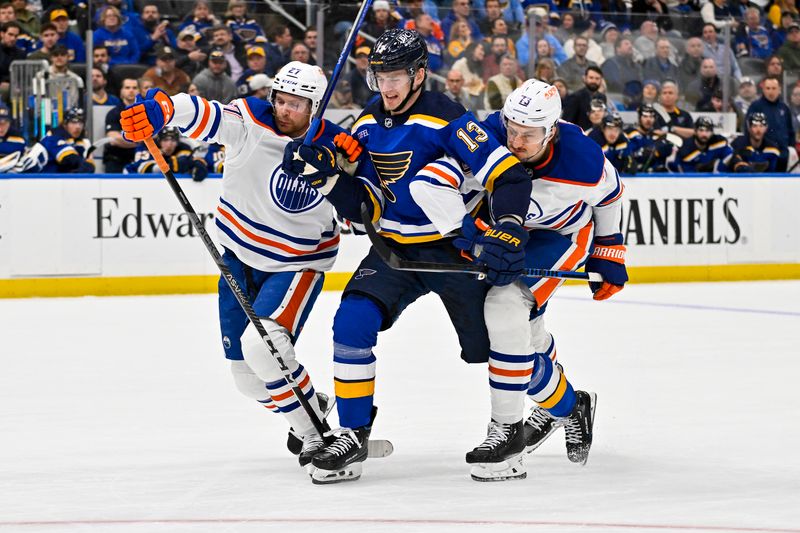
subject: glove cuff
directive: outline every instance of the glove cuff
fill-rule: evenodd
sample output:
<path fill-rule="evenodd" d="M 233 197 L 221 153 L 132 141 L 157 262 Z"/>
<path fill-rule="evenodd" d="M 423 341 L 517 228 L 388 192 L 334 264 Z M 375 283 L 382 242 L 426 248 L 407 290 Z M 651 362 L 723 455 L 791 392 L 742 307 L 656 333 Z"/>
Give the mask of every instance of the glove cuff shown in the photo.
<path fill-rule="evenodd" d="M 164 119 L 164 125 L 168 125 L 171 119 L 174 114 L 174 105 L 171 99 L 168 94 L 163 91 L 158 91 L 153 95 L 153 99 L 158 103 L 163 113 Z"/>
<path fill-rule="evenodd" d="M 616 245 L 608 246 L 595 244 L 591 257 L 593 258 L 605 260 L 625 265 L 625 259 L 626 247 L 623 245 Z"/>

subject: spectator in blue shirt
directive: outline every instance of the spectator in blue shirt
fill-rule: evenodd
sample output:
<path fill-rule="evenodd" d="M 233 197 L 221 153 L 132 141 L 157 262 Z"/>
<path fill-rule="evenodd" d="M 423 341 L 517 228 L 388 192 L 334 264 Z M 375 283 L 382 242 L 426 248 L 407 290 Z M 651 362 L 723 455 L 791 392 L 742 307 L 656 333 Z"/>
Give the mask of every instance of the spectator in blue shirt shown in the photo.
<path fill-rule="evenodd" d="M 748 56 L 763 59 L 768 58 L 774 52 L 772 39 L 768 30 L 760 24 L 760 13 L 757 7 L 750 7 L 745 11 L 744 20 L 745 24 L 740 27 L 736 34 L 735 45 L 737 56 Z"/>
<path fill-rule="evenodd" d="M 452 9 L 442 21 L 442 29 L 445 36 L 449 36 L 452 25 L 459 20 L 467 22 L 471 30 L 473 41 L 480 41 L 483 36 L 475 18 L 471 13 L 470 0 L 454 0 L 452 4 Z"/>
<path fill-rule="evenodd" d="M 49 18 L 56 28 L 59 35 L 58 43 L 62 44 L 69 50 L 70 62 L 85 63 L 86 59 L 86 53 L 83 41 L 78 35 L 69 31 L 69 18 L 66 10 L 60 9 L 56 9 L 50 12 Z"/>
<path fill-rule="evenodd" d="M 94 31 L 94 43 L 101 45 L 106 46 L 109 52 L 110 60 L 110 65 L 139 63 L 140 54 L 140 48 L 135 38 L 132 33 L 122 27 L 122 21 L 120 11 L 116 8 L 108 5 L 105 9 L 101 18 L 101 27 Z"/>

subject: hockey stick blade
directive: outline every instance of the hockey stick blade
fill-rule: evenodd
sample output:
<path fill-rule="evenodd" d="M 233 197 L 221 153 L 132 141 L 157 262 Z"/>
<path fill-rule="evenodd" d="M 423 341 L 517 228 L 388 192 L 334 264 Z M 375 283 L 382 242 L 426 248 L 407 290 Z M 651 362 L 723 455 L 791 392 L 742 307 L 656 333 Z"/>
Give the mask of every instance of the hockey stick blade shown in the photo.
<path fill-rule="evenodd" d="M 368 207 L 362 203 L 361 208 L 361 216 L 363 225 L 373 247 L 377 254 L 387 265 L 396 270 L 407 271 L 443 273 L 458 273 L 477 274 L 480 280 L 486 277 L 487 268 L 483 265 L 464 263 L 438 263 L 406 260 L 401 258 L 393 252 L 377 232 L 371 220 Z M 567 279 L 602 282 L 604 278 L 598 273 L 592 272 L 590 273 L 529 268 L 523 270 L 523 277 L 533 277 Z"/>
<path fill-rule="evenodd" d="M 372 459 L 389 457 L 394 452 L 394 447 L 391 441 L 382 439 L 370 439 L 368 442 L 368 458 Z"/>

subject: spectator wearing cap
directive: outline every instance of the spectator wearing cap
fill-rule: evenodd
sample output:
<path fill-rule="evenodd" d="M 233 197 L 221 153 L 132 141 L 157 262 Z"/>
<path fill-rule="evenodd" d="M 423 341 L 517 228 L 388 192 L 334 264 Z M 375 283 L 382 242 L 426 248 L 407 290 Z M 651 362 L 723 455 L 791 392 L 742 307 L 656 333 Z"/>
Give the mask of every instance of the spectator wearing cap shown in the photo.
<path fill-rule="evenodd" d="M 562 118 L 567 121 L 576 124 L 584 130 L 588 130 L 591 126 L 588 116 L 593 98 L 599 98 L 606 102 L 606 95 L 600 92 L 603 82 L 603 74 L 601 69 L 596 66 L 590 66 L 586 68 L 583 78 L 583 87 L 569 96 L 566 100 L 562 114 Z"/>
<path fill-rule="evenodd" d="M 263 28 L 252 18 L 247 14 L 247 4 L 245 0 L 230 0 L 224 18 L 224 24 L 229 27 L 233 36 L 234 42 L 246 45 L 254 43 L 259 36 L 265 40 L 266 38 Z"/>
<path fill-rule="evenodd" d="M 107 113 L 105 119 L 105 133 L 110 142 L 103 148 L 103 160 L 105 173 L 121 173 L 126 165 L 133 161 L 137 144 L 123 139 L 120 121 L 120 116 L 125 107 L 134 104 L 140 89 L 138 81 L 132 78 L 126 78 L 122 80 L 119 96 L 121 103 Z"/>
<path fill-rule="evenodd" d="M 120 99 L 112 94 L 109 94 L 106 89 L 107 85 L 107 79 L 105 74 L 101 69 L 94 67 L 92 70 L 92 100 L 95 105 L 101 105 L 116 106 L 120 103 Z"/>
<path fill-rule="evenodd" d="M 10 65 L 13 61 L 18 60 L 25 59 L 25 52 L 17 47 L 16 42 L 21 31 L 21 27 L 14 21 L 3 23 L 0 27 L 0 90 L 6 95 L 10 81 Z"/>
<path fill-rule="evenodd" d="M 191 13 L 185 17 L 178 29 L 180 33 L 184 29 L 189 28 L 204 38 L 205 31 L 210 28 L 219 25 L 220 21 L 212 12 L 207 0 L 195 0 Z"/>
<path fill-rule="evenodd" d="M 211 39 L 212 47 L 223 52 L 228 66 L 228 72 L 231 78 L 235 80 L 239 79 L 244 71 L 246 66 L 246 54 L 244 44 L 240 43 L 238 44 L 234 43 L 231 29 L 227 26 L 223 25 L 219 25 L 211 28 Z"/>
<path fill-rule="evenodd" d="M 359 109 L 359 106 L 354 102 L 350 83 L 346 80 L 340 80 L 337 84 L 331 96 L 329 107 L 333 109 Z"/>
<path fill-rule="evenodd" d="M 646 104 L 656 104 L 658 97 L 661 87 L 660 83 L 656 80 L 650 79 L 645 79 L 642 84 L 642 94 L 641 103 Z"/>
<path fill-rule="evenodd" d="M 447 74 L 445 84 L 445 89 L 444 94 L 449 98 L 465 107 L 469 104 L 469 96 L 464 87 L 464 76 L 460 71 L 451 69 Z"/>
<path fill-rule="evenodd" d="M 737 113 L 737 115 L 741 120 L 739 126 L 743 125 L 744 118 L 747 114 L 750 105 L 758 98 L 758 94 L 756 86 L 753 80 L 748 77 L 743 77 L 740 82 L 737 95 L 733 98 L 733 106 Z"/>
<path fill-rule="evenodd" d="M 257 45 L 252 45 L 247 50 L 247 68 L 236 82 L 236 86 L 240 86 L 248 82 L 249 78 L 257 74 L 266 74 L 267 59 L 266 58 L 266 52 L 263 46 Z"/>
<path fill-rule="evenodd" d="M 140 54 L 140 48 L 135 38 L 131 32 L 122 27 L 122 20 L 120 11 L 116 7 L 108 6 L 103 12 L 100 19 L 100 27 L 94 31 L 93 38 L 95 44 L 100 44 L 105 46 L 109 49 L 110 63 L 112 66 L 118 64 L 131 64 L 139 62 Z"/>
<path fill-rule="evenodd" d="M 600 46 L 603 56 L 606 60 L 610 59 L 616 55 L 616 44 L 620 36 L 620 32 L 618 28 L 614 23 L 606 22 L 601 25 L 600 34 Z M 604 61 L 603 66 L 605 73 L 605 63 Z"/>
<path fill-rule="evenodd" d="M 68 50 L 70 54 L 70 60 L 73 62 L 84 63 L 86 60 L 86 50 L 82 39 L 77 35 L 68 30 L 70 22 L 67 11 L 63 9 L 55 9 L 50 12 L 49 17 L 50 22 L 55 26 L 59 36 L 58 43 L 63 44 Z"/>
<path fill-rule="evenodd" d="M 587 37 L 579 36 L 574 39 L 574 55 L 558 67 L 558 76 L 564 79 L 572 92 L 582 87 L 584 75 L 587 67 L 597 67 L 596 63 L 587 59 L 586 55 L 588 51 L 589 44 Z"/>
<path fill-rule="evenodd" d="M 622 92 L 626 83 L 632 80 L 640 80 L 642 76 L 641 66 L 633 59 L 634 50 L 631 38 L 627 36 L 620 36 L 615 43 L 615 55 L 604 62 L 603 67 L 603 73 L 609 90 L 615 92 Z"/>
<path fill-rule="evenodd" d="M 678 80 L 683 87 L 687 87 L 691 81 L 695 80 L 699 75 L 700 66 L 703 58 L 703 41 L 698 37 L 691 37 L 686 41 L 685 48 L 685 53 L 678 66 Z"/>
<path fill-rule="evenodd" d="M 800 23 L 794 22 L 787 28 L 787 39 L 777 52 L 777 54 L 783 61 L 784 68 L 790 71 L 796 72 L 800 71 Z"/>
<path fill-rule="evenodd" d="M 38 41 L 34 47 L 34 51 L 29 54 L 27 59 L 34 60 L 44 59 L 48 61 L 52 50 L 58 43 L 59 36 L 56 27 L 51 23 L 47 23 L 41 26 L 41 30 Z"/>
<path fill-rule="evenodd" d="M 162 20 L 160 11 L 157 5 L 153 3 L 148 3 L 143 6 L 139 17 L 130 17 L 131 29 L 139 44 L 142 55 L 142 62 L 151 65 L 155 64 L 157 57 L 158 51 L 165 46 L 175 48 L 176 44 L 176 37 L 169 25 L 169 20 Z"/>
<path fill-rule="evenodd" d="M 25 152 L 26 146 L 25 139 L 13 128 L 12 119 L 8 107 L 4 104 L 0 102 L 0 158 L 4 158 L 12 154 L 17 153 L 21 156 Z"/>
<path fill-rule="evenodd" d="M 71 80 L 72 82 L 67 84 L 68 98 L 68 102 L 62 104 L 66 107 L 74 107 L 79 106 L 82 101 L 82 91 L 84 87 L 83 79 L 69 69 L 69 53 L 66 47 L 61 44 L 56 44 L 53 48 L 50 54 L 50 65 L 48 69 L 49 78 L 52 80 L 62 79 Z"/>
<path fill-rule="evenodd" d="M 772 41 L 774 50 L 779 50 L 780 48 L 786 40 L 790 26 L 797 21 L 797 13 L 793 14 L 791 11 L 785 10 L 778 17 L 777 22 L 773 22 Z M 794 0 L 788 0 L 794 5 Z M 777 7 L 774 3 L 772 7 Z M 770 20 L 773 20 L 770 15 Z"/>
<path fill-rule="evenodd" d="M 372 5 L 372 11 L 367 16 L 367 20 L 363 31 L 370 35 L 377 37 L 386 31 L 394 28 L 398 26 L 401 20 L 401 16 L 391 9 L 390 3 L 386 0 L 375 0 Z"/>
<path fill-rule="evenodd" d="M 371 98 L 377 94 L 371 91 L 367 83 L 366 78 L 368 63 L 368 57 L 371 51 L 369 47 L 365 46 L 360 46 L 355 51 L 355 55 L 356 67 L 349 72 L 345 78 L 350 84 L 352 93 L 353 101 L 359 106 L 363 108 Z"/>
<path fill-rule="evenodd" d="M 269 76 L 263 73 L 251 75 L 242 85 L 237 86 L 237 90 L 241 96 L 254 96 L 262 100 L 266 100 L 272 87 L 272 81 Z"/>
<path fill-rule="evenodd" d="M 746 131 L 732 142 L 731 147 L 734 153 L 729 165 L 729 170 L 733 172 L 757 173 L 770 173 L 776 171 L 780 155 L 780 149 L 775 142 L 767 137 L 768 123 L 766 116 L 761 113 L 755 113 L 748 116 Z"/>
<path fill-rule="evenodd" d="M 730 65 L 730 74 L 738 81 L 742 76 L 741 71 L 735 56 L 731 48 L 718 40 L 717 30 L 713 24 L 708 23 L 704 25 L 702 32 L 703 46 L 703 56 L 707 58 L 712 58 L 715 62 L 717 71 L 722 73 L 726 60 Z"/>
<path fill-rule="evenodd" d="M 155 66 L 150 68 L 144 73 L 142 77 L 151 81 L 154 87 L 162 89 L 171 96 L 186 91 L 192 79 L 183 71 L 177 67 L 176 55 L 171 47 L 163 47 L 158 52 Z"/>
<path fill-rule="evenodd" d="M 499 69 L 499 73 L 489 78 L 487 81 L 484 104 L 485 109 L 497 110 L 502 109 L 506 99 L 511 93 L 514 90 L 522 85 L 523 81 L 517 74 L 518 68 L 518 61 L 510 54 L 506 53 L 501 57 Z"/>
<path fill-rule="evenodd" d="M 483 35 L 477 23 L 476 19 L 472 16 L 470 0 L 453 0 L 451 10 L 442 21 L 442 29 L 445 35 L 450 35 L 452 26 L 458 21 L 466 22 L 470 27 L 472 38 L 476 41 L 482 40 Z"/>
<path fill-rule="evenodd" d="M 663 82 L 659 94 L 658 101 L 668 117 L 664 117 L 662 113 L 657 114 L 655 125 L 656 129 L 663 129 L 686 139 L 691 137 L 694 133 L 694 122 L 689 112 L 676 106 L 680 96 L 678 84 L 673 80 L 668 79 Z"/>
<path fill-rule="evenodd" d="M 652 79 L 662 83 L 666 79 L 678 79 L 678 66 L 672 61 L 671 54 L 671 42 L 666 38 L 659 38 L 656 43 L 656 54 L 652 57 L 645 60 L 642 70 L 644 79 Z"/>
<path fill-rule="evenodd" d="M 197 74 L 204 68 L 207 60 L 208 54 L 198 46 L 198 42 L 201 38 L 199 34 L 192 28 L 185 28 L 179 32 L 177 40 L 177 45 L 174 51 L 176 58 L 176 67 L 182 70 L 191 78 Z"/>
<path fill-rule="evenodd" d="M 794 145 L 796 135 L 792 121 L 790 109 L 781 99 L 782 86 L 778 78 L 770 76 L 764 79 L 762 83 L 762 96 L 750 105 L 747 115 L 748 120 L 755 113 L 763 113 L 767 120 L 768 126 L 767 136 L 781 148 L 781 152 L 777 167 L 778 172 L 786 172 L 789 154 L 787 146 Z"/>
<path fill-rule="evenodd" d="M 235 84 L 231 78 L 226 72 L 227 68 L 227 62 L 225 54 L 220 50 L 214 49 L 209 53 L 208 64 L 207 68 L 200 72 L 191 82 L 196 85 L 199 92 L 204 98 L 217 101 L 224 104 L 228 103 L 237 96 L 237 90 Z"/>
<path fill-rule="evenodd" d="M 33 9 L 30 9 L 26 0 L 13 0 L 11 2 L 15 12 L 15 19 L 24 32 L 35 37 L 40 34 L 40 21 Z"/>

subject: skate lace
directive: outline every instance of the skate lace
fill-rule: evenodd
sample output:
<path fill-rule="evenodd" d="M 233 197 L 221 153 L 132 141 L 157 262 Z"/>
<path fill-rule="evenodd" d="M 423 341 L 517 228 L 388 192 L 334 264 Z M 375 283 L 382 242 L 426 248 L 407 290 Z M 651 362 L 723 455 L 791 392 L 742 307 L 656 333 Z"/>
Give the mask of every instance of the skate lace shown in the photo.
<path fill-rule="evenodd" d="M 510 430 L 513 424 L 502 424 L 504 423 L 491 422 L 488 427 L 488 433 L 487 437 L 484 441 L 478 448 L 482 448 L 491 449 L 508 440 Z"/>
<path fill-rule="evenodd" d="M 305 435 L 304 434 L 303 439 L 302 451 L 304 452 L 317 449 L 322 448 L 324 444 L 324 439 L 319 435 L 315 433 L 311 434 Z"/>
<path fill-rule="evenodd" d="M 566 442 L 570 444 L 581 444 L 583 441 L 583 434 L 579 418 L 577 417 L 570 417 L 565 425 L 565 434 Z"/>
<path fill-rule="evenodd" d="M 529 425 L 534 427 L 538 429 L 542 429 L 547 423 L 554 418 L 544 409 L 540 407 L 535 407 L 526 422 Z"/>
<path fill-rule="evenodd" d="M 326 447 L 324 451 L 330 453 L 340 456 L 348 452 L 353 446 L 357 447 L 361 447 L 361 444 L 355 433 L 351 429 L 343 428 L 339 428 L 339 429 L 325 434 L 336 434 L 336 440 Z"/>

